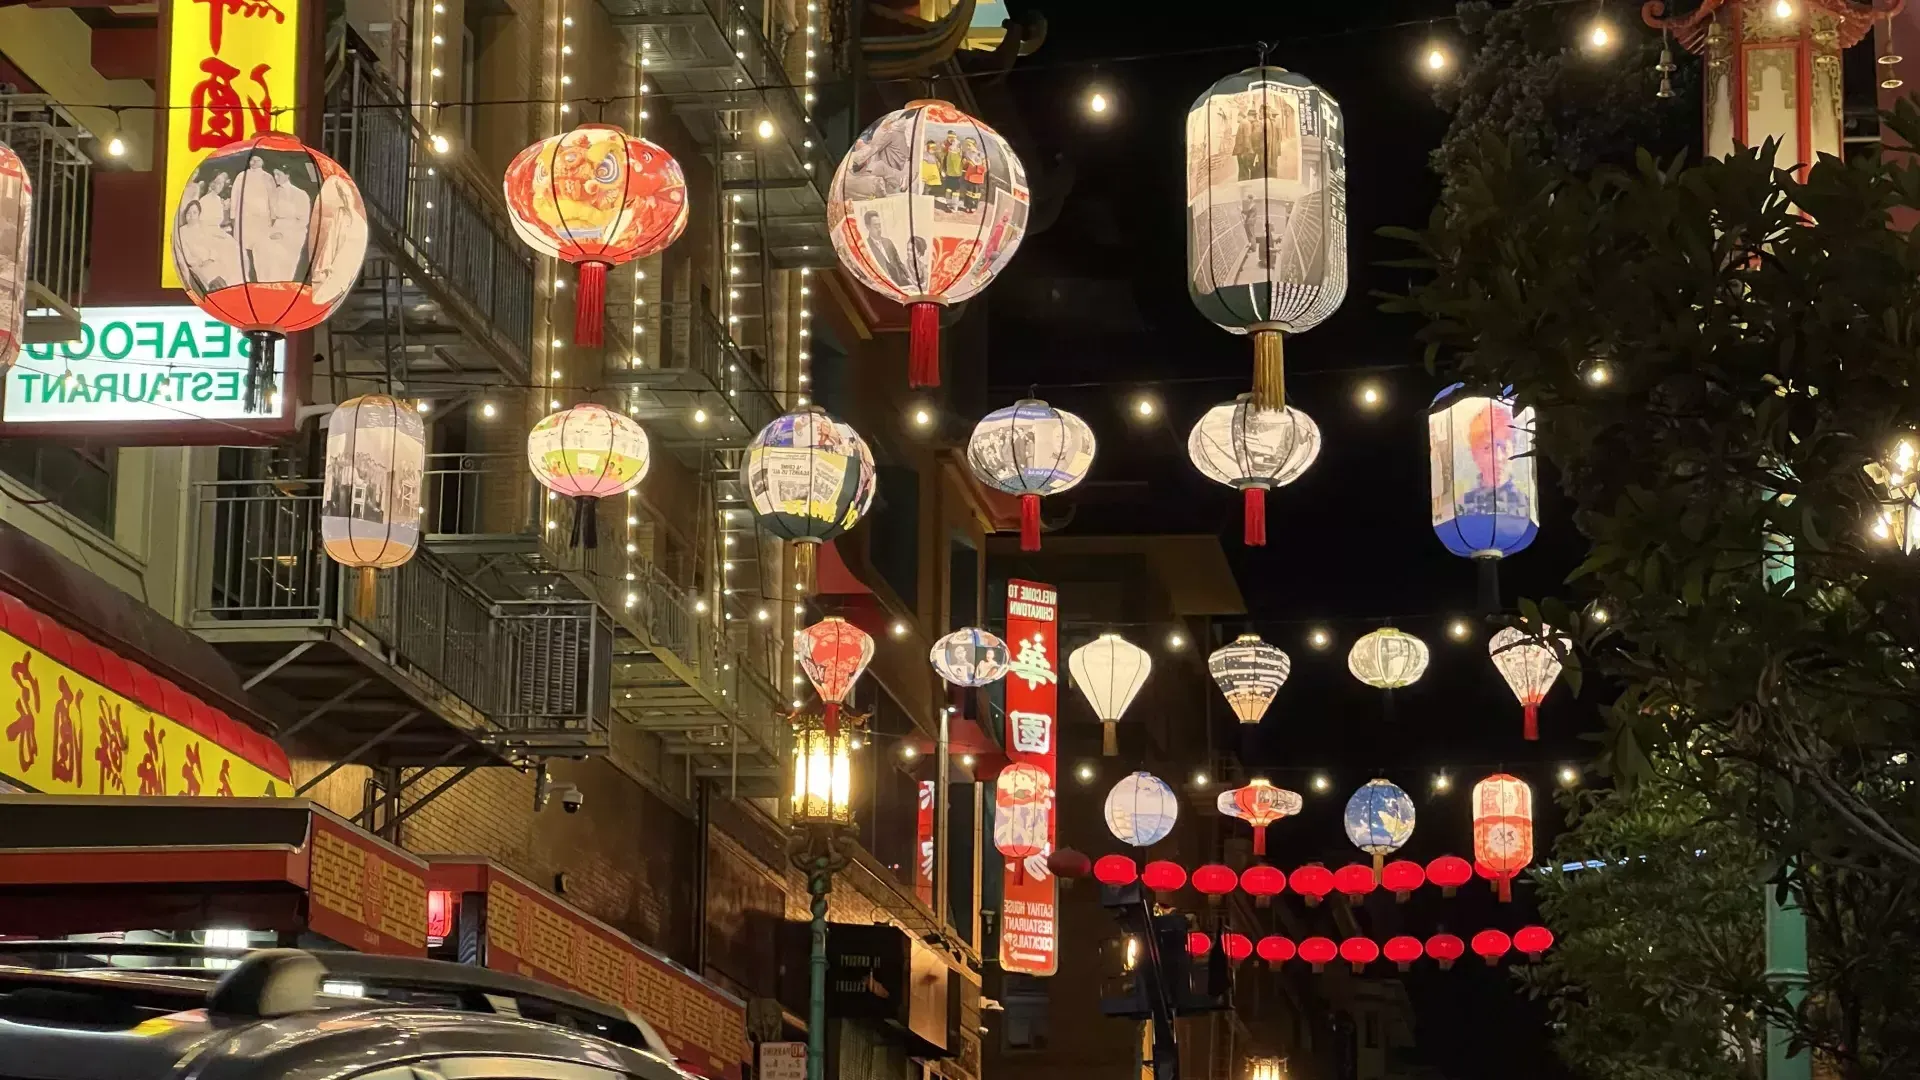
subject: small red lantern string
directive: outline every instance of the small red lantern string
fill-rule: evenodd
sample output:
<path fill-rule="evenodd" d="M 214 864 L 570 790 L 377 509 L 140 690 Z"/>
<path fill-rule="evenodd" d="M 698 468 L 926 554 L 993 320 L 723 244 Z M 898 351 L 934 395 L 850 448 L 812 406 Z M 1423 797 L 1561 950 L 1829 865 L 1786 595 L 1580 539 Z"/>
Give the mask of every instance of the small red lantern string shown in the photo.
<path fill-rule="evenodd" d="M 1197 958 L 1206 956 L 1211 950 L 1212 942 L 1208 934 L 1197 932 L 1190 932 L 1187 938 L 1187 948 L 1190 956 Z"/>
<path fill-rule="evenodd" d="M 1310 907 L 1317 906 L 1334 887 L 1334 874 L 1318 863 L 1304 866 L 1296 870 L 1289 878 L 1290 887 L 1305 898 L 1306 904 Z"/>
<path fill-rule="evenodd" d="M 1443 855 L 1431 861 L 1426 868 L 1426 877 L 1429 882 L 1442 888 L 1443 896 L 1452 898 L 1459 887 L 1469 882 L 1473 875 L 1473 866 L 1464 859 L 1451 855 Z"/>
<path fill-rule="evenodd" d="M 1530 925 L 1515 932 L 1512 937 L 1512 945 L 1519 951 L 1527 955 L 1529 961 L 1538 961 L 1543 953 L 1552 946 L 1555 939 L 1551 931 L 1544 926 Z"/>
<path fill-rule="evenodd" d="M 1096 860 L 1093 865 L 1093 875 L 1101 884 L 1113 887 L 1121 887 L 1134 883 L 1140 876 L 1134 860 L 1122 855 L 1109 854 Z"/>
<path fill-rule="evenodd" d="M 1426 875 L 1419 863 L 1408 860 L 1396 860 L 1385 865 L 1381 873 L 1381 885 L 1395 894 L 1396 902 L 1403 903 L 1407 901 L 1412 891 L 1422 886 L 1426 879 Z"/>
<path fill-rule="evenodd" d="M 1348 864 L 1333 873 L 1334 887 L 1353 903 L 1376 889 L 1377 881 L 1373 867 L 1361 864 Z"/>
<path fill-rule="evenodd" d="M 1412 963 L 1421 958 L 1424 950 L 1421 942 L 1418 938 L 1407 935 L 1399 935 L 1388 939 L 1381 950 L 1387 960 L 1396 964 L 1399 971 L 1404 972 L 1410 970 Z"/>
<path fill-rule="evenodd" d="M 1312 970 L 1317 973 L 1323 971 L 1326 964 L 1332 962 L 1338 955 L 1338 946 L 1329 938 L 1315 935 L 1300 942 L 1298 948 L 1298 956 L 1312 965 Z"/>
<path fill-rule="evenodd" d="M 1284 962 L 1294 958 L 1297 954 L 1296 946 L 1291 939 L 1278 935 L 1269 935 L 1261 938 L 1256 944 L 1257 955 L 1268 965 L 1269 969 L 1277 971 Z"/>
<path fill-rule="evenodd" d="M 1363 972 L 1366 965 L 1378 959 L 1380 955 L 1380 947 L 1373 940 L 1363 937 L 1349 937 L 1340 943 L 1340 957 L 1350 963 L 1357 974 Z"/>
<path fill-rule="evenodd" d="M 1221 864 L 1208 864 L 1196 868 L 1191 878 L 1194 889 L 1206 896 L 1209 907 L 1218 907 L 1223 897 L 1234 890 L 1238 884 L 1238 875 L 1231 868 Z"/>
<path fill-rule="evenodd" d="M 1171 893 L 1176 892 L 1186 884 L 1187 878 L 1185 870 L 1177 864 L 1163 860 L 1148 862 L 1141 872 L 1140 880 L 1147 888 L 1155 893 L 1156 900 L 1162 903 L 1166 903 Z"/>
<path fill-rule="evenodd" d="M 1500 930 L 1489 928 L 1475 934 L 1471 943 L 1473 951 L 1484 959 L 1489 966 L 1496 966 L 1502 957 L 1510 950 L 1512 943 L 1508 935 Z"/>
<path fill-rule="evenodd" d="M 1435 959 L 1442 970 L 1451 968 L 1452 964 L 1465 954 L 1465 945 L 1456 935 L 1444 933 L 1434 935 L 1427 940 L 1425 948 L 1427 955 Z"/>
<path fill-rule="evenodd" d="M 1286 886 L 1286 876 L 1281 870 L 1270 866 L 1254 865 L 1240 874 L 1240 887 L 1255 899 L 1256 907 L 1263 908 L 1270 906 L 1272 898 L 1283 892 Z"/>
<path fill-rule="evenodd" d="M 1250 957 L 1253 952 L 1253 942 L 1245 936 L 1237 933 L 1228 932 L 1221 936 L 1221 947 L 1223 952 L 1233 964 L 1237 965 Z"/>

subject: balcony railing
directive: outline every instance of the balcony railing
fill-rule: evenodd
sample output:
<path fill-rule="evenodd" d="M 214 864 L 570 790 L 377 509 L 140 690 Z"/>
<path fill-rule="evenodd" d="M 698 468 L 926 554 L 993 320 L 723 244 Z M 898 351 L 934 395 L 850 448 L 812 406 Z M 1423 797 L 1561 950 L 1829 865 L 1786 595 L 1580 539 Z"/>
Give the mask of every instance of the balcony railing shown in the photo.
<path fill-rule="evenodd" d="M 64 341 L 79 337 L 79 307 L 83 294 L 90 236 L 91 162 L 81 145 L 91 135 L 63 109 L 40 95 L 0 95 L 0 140 L 20 157 L 33 187 L 32 226 L 28 268 L 29 310 L 39 312 L 28 321 L 27 340 L 31 342 Z"/>
<path fill-rule="evenodd" d="M 649 328 L 666 346 L 661 349 L 658 366 L 610 369 L 605 378 L 613 385 L 633 388 L 636 416 L 662 444 L 712 448 L 716 445 L 744 446 L 750 438 L 784 411 L 769 385 L 770 375 L 764 357 L 738 348 L 719 317 L 695 302 L 657 304 L 648 309 Z M 691 419 L 695 407 L 705 409 L 712 419 L 698 425 Z"/>

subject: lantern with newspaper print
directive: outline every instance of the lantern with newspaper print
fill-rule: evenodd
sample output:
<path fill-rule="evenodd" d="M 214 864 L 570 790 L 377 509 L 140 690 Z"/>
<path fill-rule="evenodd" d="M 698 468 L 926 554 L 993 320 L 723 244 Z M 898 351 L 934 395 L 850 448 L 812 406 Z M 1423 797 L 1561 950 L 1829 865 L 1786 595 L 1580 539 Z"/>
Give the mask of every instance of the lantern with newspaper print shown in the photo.
<path fill-rule="evenodd" d="M 1044 769 L 1030 763 L 1016 762 L 1002 769 L 995 783 L 993 839 L 996 849 L 1015 864 L 1017 876 L 1024 878 L 1033 857 L 1049 855 L 1049 819 L 1054 796 L 1051 780 Z"/>
<path fill-rule="evenodd" d="M 1473 559 L 1479 567 L 1482 608 L 1491 612 L 1499 607 L 1497 572 L 1498 561 L 1529 546 L 1538 532 L 1538 488 L 1533 446 L 1534 409 L 1517 409 L 1511 397 L 1473 392 L 1458 382 L 1437 394 L 1428 414 L 1432 524 L 1438 538 L 1452 555 Z"/>
<path fill-rule="evenodd" d="M 806 675 L 825 704 L 822 719 L 828 733 L 837 733 L 839 715 L 848 694 L 873 657 L 875 648 L 872 637 L 839 616 L 829 616 L 819 622 L 794 632 L 794 653 Z"/>
<path fill-rule="evenodd" d="M 939 315 L 942 307 L 964 301 L 987 286 L 1012 257 L 1028 227 L 1029 197 L 1026 172 L 1002 135 L 944 100 L 917 100 L 879 118 L 860 135 L 836 169 L 827 197 L 827 218 L 831 239 L 843 267 L 865 287 L 909 308 L 909 386 L 939 386 Z"/>
<path fill-rule="evenodd" d="M 761 528 L 788 543 L 794 557 L 794 592 L 805 596 L 813 590 L 817 547 L 855 525 L 868 510 L 874 497 L 877 473 L 873 455 L 865 440 L 851 427 L 812 405 L 774 419 L 750 441 L 740 477 Z"/>
<path fill-rule="evenodd" d="M 1266 545 L 1266 491 L 1292 483 L 1315 461 L 1322 445 L 1319 427 L 1303 412 L 1295 408 L 1261 409 L 1253 406 L 1250 395 L 1243 395 L 1234 402 L 1212 407 L 1190 431 L 1188 446 L 1190 460 L 1201 473 L 1216 482 L 1243 491 L 1243 542 L 1251 547 Z"/>
<path fill-rule="evenodd" d="M 1494 665 L 1523 707 L 1523 736 L 1529 741 L 1538 739 L 1538 707 L 1562 670 L 1561 656 L 1571 647 L 1571 639 L 1548 628 L 1539 636 L 1514 627 L 1506 627 L 1493 635 L 1489 643 L 1489 652 Z"/>
<path fill-rule="evenodd" d="M 1279 409 L 1284 405 L 1283 334 L 1300 333 L 1318 324 L 1338 309 L 1347 289 L 1346 195 L 1342 113 L 1333 98 L 1305 77 L 1278 67 L 1258 66 L 1221 79 L 1198 98 L 1188 113 L 1186 128 L 1188 279 L 1191 299 L 1206 318 L 1232 333 L 1253 335 L 1255 358 L 1253 405 L 1261 410 Z"/>
<path fill-rule="evenodd" d="M 619 495 L 639 485 L 650 468 L 650 444 L 644 429 L 628 416 L 594 403 L 583 403 L 542 418 L 528 433 L 527 452 L 529 467 L 540 484 L 559 497 L 573 500 L 572 547 L 597 548 L 597 500 Z"/>
<path fill-rule="evenodd" d="M 1077 415 L 1032 398 L 990 413 L 977 424 L 967 443 L 968 467 L 979 481 L 1019 499 L 1021 551 L 1037 551 L 1040 547 L 1040 497 L 1067 491 L 1082 482 L 1090 469 L 1097 448 L 1092 429 Z"/>
<path fill-rule="evenodd" d="M 1303 807 L 1302 797 L 1296 792 L 1276 787 L 1264 778 L 1255 778 L 1243 787 L 1221 792 L 1217 797 L 1216 806 L 1220 813 L 1246 821 L 1253 827 L 1253 853 L 1258 857 L 1266 854 L 1266 827 L 1283 817 L 1298 814 Z"/>
<path fill-rule="evenodd" d="M 1106 756 L 1114 756 L 1118 753 L 1116 724 L 1137 695 L 1151 671 L 1151 655 L 1114 633 L 1106 633 L 1069 653 L 1068 668 L 1075 684 L 1103 725 L 1103 751 Z"/>
<path fill-rule="evenodd" d="M 1428 648 L 1421 639 L 1391 627 L 1384 627 L 1364 635 L 1354 643 L 1349 652 L 1348 665 L 1351 674 L 1361 682 L 1379 689 L 1391 690 L 1405 687 L 1415 682 L 1424 674 L 1429 662 Z"/>
<path fill-rule="evenodd" d="M 33 217 L 32 210 L 33 194 L 31 178 L 23 162 L 11 148 L 0 141 L 0 372 L 13 365 L 24 344 L 27 280 L 30 267 L 30 246 Z"/>
<path fill-rule="evenodd" d="M 412 558 L 420 543 L 420 502 L 426 455 L 423 422 L 414 408 L 385 395 L 366 395 L 339 404 L 328 417 L 321 515 L 321 541 L 328 556 L 340 565 L 357 569 L 356 612 L 363 620 L 374 615 L 376 571 L 400 566 Z"/>
<path fill-rule="evenodd" d="M 608 268 L 659 253 L 680 237 L 689 219 L 685 177 L 677 161 L 661 147 L 610 124 L 590 123 L 542 140 L 522 150 L 507 167 L 502 181 L 511 224 L 521 240 L 538 253 L 576 265 L 577 280 L 574 342 L 594 348 L 603 344 L 605 282 Z"/>
<path fill-rule="evenodd" d="M 1258 724 L 1290 674 L 1291 664 L 1288 654 L 1253 634 L 1242 634 L 1233 642 L 1214 651 L 1208 659 L 1209 673 L 1242 724 Z"/>
<path fill-rule="evenodd" d="M 243 403 L 247 413 L 267 412 L 275 388 L 274 359 L 281 339 L 324 322 L 345 299 L 360 274 L 368 239 L 368 224 L 361 193 L 349 174 L 336 161 L 287 134 L 269 133 L 227 144 L 194 167 L 174 209 L 172 260 L 189 299 L 209 315 L 243 332 L 248 344 L 248 366 Z"/>
<path fill-rule="evenodd" d="M 1476 783 L 1471 796 L 1475 871 L 1494 882 L 1501 902 L 1511 900 L 1511 881 L 1530 864 L 1533 854 L 1533 822 L 1530 786 L 1509 774 L 1494 774 Z"/>

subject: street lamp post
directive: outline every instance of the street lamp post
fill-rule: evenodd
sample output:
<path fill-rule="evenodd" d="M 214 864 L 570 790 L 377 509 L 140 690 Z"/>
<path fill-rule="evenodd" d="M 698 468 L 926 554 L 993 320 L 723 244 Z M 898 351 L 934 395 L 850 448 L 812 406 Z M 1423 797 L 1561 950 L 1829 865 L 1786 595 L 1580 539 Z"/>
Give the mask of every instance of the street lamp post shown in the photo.
<path fill-rule="evenodd" d="M 851 753 L 855 717 L 844 717 L 831 733 L 818 715 L 797 716 L 793 735 L 794 769 L 790 820 L 795 831 L 790 852 L 794 865 L 806 874 L 811 906 L 807 1080 L 825 1080 L 828 899 L 833 875 L 848 862 L 840 843 L 853 824 L 851 801 Z"/>

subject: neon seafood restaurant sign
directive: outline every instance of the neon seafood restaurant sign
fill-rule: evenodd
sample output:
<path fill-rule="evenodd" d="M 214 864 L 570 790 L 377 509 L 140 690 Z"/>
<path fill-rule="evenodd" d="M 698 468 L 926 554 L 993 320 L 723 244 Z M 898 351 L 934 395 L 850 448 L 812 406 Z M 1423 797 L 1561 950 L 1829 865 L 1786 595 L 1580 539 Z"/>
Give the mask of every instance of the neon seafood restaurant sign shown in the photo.
<path fill-rule="evenodd" d="M 66 424 L 232 420 L 252 423 L 281 418 L 286 404 L 275 394 L 265 413 L 248 413 L 243 404 L 250 343 L 243 334 L 189 305 L 172 306 L 84 308 L 80 336 L 69 342 L 27 345 L 5 378 L 3 421 L 10 424 Z M 275 342 L 275 382 L 285 375 L 285 342 Z"/>

